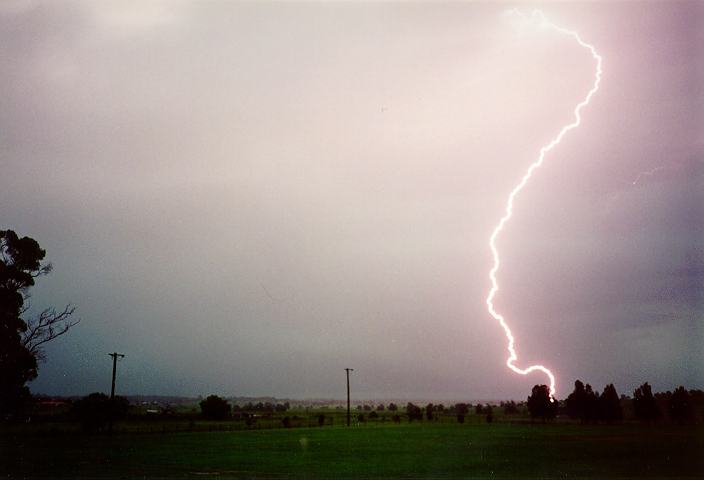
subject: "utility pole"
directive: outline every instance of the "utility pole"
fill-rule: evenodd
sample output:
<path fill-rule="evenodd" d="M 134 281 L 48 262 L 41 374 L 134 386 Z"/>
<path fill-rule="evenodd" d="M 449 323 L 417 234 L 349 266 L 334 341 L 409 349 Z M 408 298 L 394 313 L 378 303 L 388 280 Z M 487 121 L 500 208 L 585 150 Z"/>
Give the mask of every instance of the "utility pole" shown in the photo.
<path fill-rule="evenodd" d="M 116 380 L 116 366 L 118 358 L 124 358 L 126 355 L 115 352 L 113 353 L 107 354 L 112 357 L 113 361 L 112 376 L 111 393 L 110 397 L 109 426 L 109 432 L 112 433 L 114 409 L 115 382 Z"/>
<path fill-rule="evenodd" d="M 350 371 L 351 371 L 355 370 L 351 368 L 345 368 L 346 372 L 347 382 L 347 425 L 349 428 L 350 424 L 350 394 L 349 375 Z"/>

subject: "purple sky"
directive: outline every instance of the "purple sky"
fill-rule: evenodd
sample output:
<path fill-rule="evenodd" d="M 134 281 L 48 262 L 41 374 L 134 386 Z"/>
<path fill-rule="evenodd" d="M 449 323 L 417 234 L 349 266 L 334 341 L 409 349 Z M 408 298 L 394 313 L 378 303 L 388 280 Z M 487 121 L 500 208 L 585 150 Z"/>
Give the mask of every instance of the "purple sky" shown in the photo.
<path fill-rule="evenodd" d="M 343 397 L 345 367 L 354 367 L 353 390 L 357 398 L 522 399 L 544 375 L 518 376 L 505 368 L 506 342 L 500 327 L 484 310 L 491 259 L 487 239 L 503 210 L 506 197 L 545 143 L 563 126 L 592 84 L 594 63 L 588 53 L 565 37 L 508 21 L 501 13 L 515 4 L 436 3 L 0 2 L 0 226 L 38 239 L 56 270 L 34 289 L 35 308 L 75 302 L 82 323 L 49 347 L 33 391 L 76 395 L 109 388 L 110 351 L 125 352 L 118 378 L 122 393 L 264 395 L 300 397 Z M 513 219 L 498 242 L 503 260 L 496 306 L 506 315 L 517 339 L 518 364 L 545 363 L 558 375 L 558 397 L 565 397 L 577 377 L 600 389 L 612 381 L 623 394 L 647 380 L 657 389 L 704 388 L 704 117 L 704 5 L 693 1 L 519 4 L 524 10 L 540 7 L 551 21 L 578 31 L 604 58 L 602 87 L 583 113 L 583 126 L 569 134 L 518 198 Z M 639 173 L 661 168 L 632 185 Z"/>

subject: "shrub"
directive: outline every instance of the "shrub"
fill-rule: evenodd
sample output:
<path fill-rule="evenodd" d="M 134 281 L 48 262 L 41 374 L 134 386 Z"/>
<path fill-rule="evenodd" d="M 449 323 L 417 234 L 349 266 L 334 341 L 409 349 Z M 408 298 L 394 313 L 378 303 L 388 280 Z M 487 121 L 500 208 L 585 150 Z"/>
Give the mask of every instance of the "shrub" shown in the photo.
<path fill-rule="evenodd" d="M 204 418 L 212 420 L 221 420 L 230 418 L 231 412 L 231 407 L 228 401 L 216 395 L 211 395 L 200 402 L 201 413 Z"/>
<path fill-rule="evenodd" d="M 111 416 L 115 420 L 123 419 L 127 415 L 129 404 L 128 400 L 120 396 L 116 396 L 111 404 L 110 398 L 106 395 L 102 393 L 95 392 L 74 403 L 71 411 L 72 415 L 80 421 L 84 429 L 88 431 L 95 432 L 103 430 L 110 420 Z"/>

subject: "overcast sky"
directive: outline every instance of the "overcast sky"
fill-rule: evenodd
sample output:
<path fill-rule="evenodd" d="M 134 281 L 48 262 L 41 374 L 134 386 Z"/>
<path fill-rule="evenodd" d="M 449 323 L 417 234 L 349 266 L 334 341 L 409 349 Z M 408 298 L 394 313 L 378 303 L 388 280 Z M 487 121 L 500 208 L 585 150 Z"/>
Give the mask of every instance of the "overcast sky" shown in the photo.
<path fill-rule="evenodd" d="M 491 262 L 488 237 L 502 213 L 507 196 L 542 147 L 566 122 L 593 82 L 594 62 L 588 52 L 565 36 L 510 21 L 501 13 L 515 4 L 441 3 L 29 2 L 0 2 L 0 226 L 37 239 L 56 269 L 33 289 L 34 309 L 74 302 L 81 324 L 51 344 L 32 391 L 51 395 L 109 391 L 112 350 L 127 354 L 118 369 L 119 394 L 203 394 L 344 397 L 344 367 L 352 367 L 353 396 L 358 398 L 525 399 L 532 385 L 547 381 L 540 372 L 523 378 L 506 369 L 506 337 L 485 309 Z M 496 304 L 514 330 L 520 366 L 541 362 L 556 372 L 559 398 L 567 395 L 577 377 L 600 389 L 612 381 L 623 394 L 647 380 L 657 389 L 704 388 L 704 3 L 692 2 L 519 4 L 526 11 L 538 5 L 553 22 L 577 31 L 603 55 L 603 85 L 583 114 L 583 125 L 569 134 L 518 198 L 514 218 L 498 242 L 503 261 Z"/>

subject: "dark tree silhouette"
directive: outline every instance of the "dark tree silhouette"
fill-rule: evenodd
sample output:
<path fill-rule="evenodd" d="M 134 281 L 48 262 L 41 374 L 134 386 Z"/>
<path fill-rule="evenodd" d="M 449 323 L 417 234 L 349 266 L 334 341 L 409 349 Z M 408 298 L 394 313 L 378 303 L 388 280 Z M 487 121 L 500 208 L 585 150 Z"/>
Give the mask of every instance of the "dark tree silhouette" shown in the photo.
<path fill-rule="evenodd" d="M 680 386 L 674 391 L 670 397 L 668 405 L 670 416 L 673 420 L 681 424 L 683 424 L 689 421 L 693 418 L 693 411 L 691 397 L 688 391 L 682 386 Z"/>
<path fill-rule="evenodd" d="M 231 414 L 231 407 L 228 401 L 216 395 L 209 395 L 206 399 L 201 401 L 200 404 L 201 412 L 204 418 L 212 420 L 221 420 L 229 418 Z"/>
<path fill-rule="evenodd" d="M 390 403 L 388 406 L 388 410 L 390 411 L 394 411 L 394 412 L 398 410 L 398 406 L 394 403 Z"/>
<path fill-rule="evenodd" d="M 0 420 L 18 412 L 30 395 L 26 383 L 36 378 L 38 361 L 43 358 L 42 345 L 65 333 L 78 322 L 72 321 L 71 316 L 75 309 L 70 304 L 62 311 L 58 312 L 52 309 L 46 309 L 35 318 L 23 319 L 22 317 L 29 309 L 29 289 L 35 284 L 35 278 L 50 273 L 52 268 L 50 263 L 42 263 L 46 253 L 35 240 L 29 237 L 20 238 L 13 230 L 0 230 Z"/>
<path fill-rule="evenodd" d="M 116 420 L 125 418 L 128 412 L 129 406 L 129 401 L 123 397 L 116 395 L 112 403 L 109 397 L 103 393 L 95 392 L 74 403 L 71 410 L 71 414 L 80 421 L 84 430 L 92 432 L 97 432 L 105 429 L 111 417 L 112 410 L 112 418 Z"/>
<path fill-rule="evenodd" d="M 527 404 L 531 417 L 536 418 L 540 418 L 544 421 L 548 419 L 552 419 L 556 416 L 558 404 L 557 401 L 551 401 L 548 385 L 536 385 L 532 388 L 532 392 L 527 400 Z"/>
<path fill-rule="evenodd" d="M 428 421 L 432 421 L 433 419 L 434 404 L 430 403 L 426 405 L 425 410 L 426 418 Z"/>
<path fill-rule="evenodd" d="M 600 402 L 598 393 L 594 392 L 590 384 L 586 384 L 585 389 L 584 419 L 587 422 L 591 422 L 596 423 L 599 419 L 599 402 Z"/>
<path fill-rule="evenodd" d="M 383 404 L 379 404 L 376 408 L 377 411 L 383 411 L 385 410 L 385 406 Z"/>
<path fill-rule="evenodd" d="M 575 387 L 572 393 L 567 398 L 565 402 L 566 410 L 569 417 L 575 419 L 585 420 L 585 411 L 586 397 L 584 384 L 579 380 L 575 380 Z"/>
<path fill-rule="evenodd" d="M 653 396 L 651 386 L 646 382 L 634 391 L 633 404 L 634 412 L 637 418 L 643 421 L 651 422 L 657 419 L 662 415 Z"/>
<path fill-rule="evenodd" d="M 410 422 L 417 420 L 421 421 L 423 417 L 422 409 L 418 406 L 410 402 L 406 405 L 406 412 Z"/>
<path fill-rule="evenodd" d="M 484 409 L 484 413 L 486 414 L 486 419 L 487 423 L 492 423 L 493 421 L 493 408 L 491 405 L 487 404 Z"/>
<path fill-rule="evenodd" d="M 465 403 L 459 403 L 454 406 L 454 410 L 455 410 L 457 414 L 466 415 L 469 413 L 470 405 L 469 405 Z"/>
<path fill-rule="evenodd" d="M 516 404 L 516 402 L 511 400 L 512 401 L 503 402 L 502 401 L 500 405 L 503 409 L 504 414 L 509 415 L 517 414 L 518 412 L 518 408 Z"/>
<path fill-rule="evenodd" d="M 600 407 L 599 395 L 595 392 L 589 384 L 585 386 L 580 380 L 576 380 L 574 390 L 567 398 L 565 403 L 568 416 L 572 418 L 578 419 L 583 422 L 595 422 L 599 419 Z"/>
<path fill-rule="evenodd" d="M 619 422 L 623 419 L 623 411 L 621 405 L 620 399 L 613 384 L 609 384 L 604 389 L 598 400 L 598 405 L 599 419 L 609 424 Z"/>

